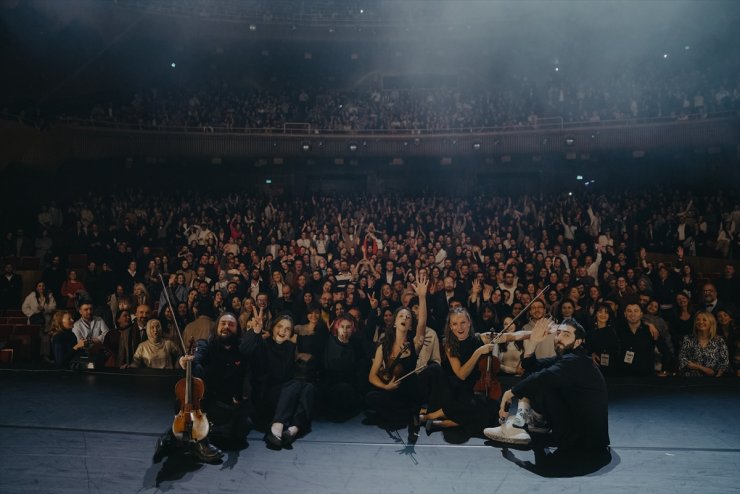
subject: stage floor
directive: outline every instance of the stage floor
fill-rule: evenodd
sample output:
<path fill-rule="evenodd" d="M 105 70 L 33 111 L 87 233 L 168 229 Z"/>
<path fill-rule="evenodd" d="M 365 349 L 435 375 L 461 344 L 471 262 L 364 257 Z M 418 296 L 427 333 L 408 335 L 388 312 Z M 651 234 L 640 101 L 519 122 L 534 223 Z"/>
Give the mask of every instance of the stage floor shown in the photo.
<path fill-rule="evenodd" d="M 512 454 L 522 460 L 535 460 L 532 451 L 503 450 L 477 438 L 456 445 L 454 437 L 437 432 L 428 437 L 423 430 L 415 444 L 408 444 L 407 430 L 389 431 L 362 423 L 362 416 L 341 424 L 315 420 L 312 433 L 294 443 L 292 450 L 275 451 L 267 449 L 259 432 L 251 431 L 247 448 L 240 451 L 228 451 L 221 465 L 203 465 L 180 456 L 153 465 L 151 459 L 156 438 L 171 425 L 174 375 L 56 371 L 1 369 L 0 378 L 0 493 L 38 493 L 86 492 L 117 493 L 152 492 L 329 493 L 576 492 L 725 493 L 740 491 L 740 380 L 734 378 L 693 380 L 670 378 L 639 381 L 622 380 L 609 382 L 612 462 L 593 474 L 574 478 L 546 478 L 521 467 L 504 456 Z"/>

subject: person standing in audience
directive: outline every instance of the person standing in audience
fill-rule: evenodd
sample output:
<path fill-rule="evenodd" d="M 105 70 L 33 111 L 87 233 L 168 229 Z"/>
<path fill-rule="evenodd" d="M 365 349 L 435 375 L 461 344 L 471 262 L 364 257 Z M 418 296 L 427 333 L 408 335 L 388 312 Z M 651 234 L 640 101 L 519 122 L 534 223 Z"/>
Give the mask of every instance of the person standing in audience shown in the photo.
<path fill-rule="evenodd" d="M 174 364 L 182 354 L 179 344 L 163 338 L 161 324 L 158 319 L 152 319 L 147 322 L 146 328 L 147 334 L 147 339 L 139 344 L 133 356 L 130 368 L 144 367 L 155 369 L 171 369 L 175 368 Z"/>
<path fill-rule="evenodd" d="M 730 365 L 727 345 L 722 337 L 717 335 L 717 323 L 715 318 L 710 312 L 700 311 L 695 316 L 693 334 L 684 338 L 679 357 L 679 365 L 682 372 L 687 376 L 699 376 L 720 377 L 728 370 Z"/>
<path fill-rule="evenodd" d="M 735 322 L 733 313 L 728 309 L 721 309 L 717 315 L 717 334 L 724 339 L 728 349 L 729 358 L 731 370 L 731 376 L 733 374 L 740 377 L 740 329 Z"/>
<path fill-rule="evenodd" d="M 597 305 L 591 330 L 587 334 L 585 347 L 591 353 L 592 359 L 604 376 L 613 376 L 618 374 L 621 366 L 619 359 L 622 355 L 620 351 L 620 342 L 615 327 L 615 317 L 611 308 L 608 304 L 602 303 Z"/>
<path fill-rule="evenodd" d="M 624 320 L 617 328 L 617 334 L 620 344 L 618 358 L 621 374 L 629 376 L 648 376 L 654 374 L 654 353 L 656 342 L 660 337 L 658 329 L 642 320 L 643 313 L 639 303 L 628 303 L 624 311 Z"/>
<path fill-rule="evenodd" d="M 102 318 L 93 315 L 93 303 L 89 300 L 84 299 L 80 301 L 79 307 L 80 319 L 75 322 L 72 330 L 77 340 L 74 349 L 86 351 L 91 363 L 96 368 L 100 368 L 104 365 L 106 358 L 105 354 L 102 350 L 105 336 L 109 329 Z"/>
<path fill-rule="evenodd" d="M 73 310 L 75 307 L 77 293 L 85 290 L 85 285 L 77 279 L 77 271 L 73 269 L 69 271 L 67 279 L 62 285 L 60 293 L 66 300 L 66 307 Z"/>
<path fill-rule="evenodd" d="M 204 299 L 196 301 L 193 307 L 195 315 L 197 316 L 195 320 L 186 325 L 183 331 L 183 338 L 186 342 L 193 338 L 196 340 L 207 340 L 212 333 L 214 325 L 215 311 L 213 304 L 208 300 Z"/>

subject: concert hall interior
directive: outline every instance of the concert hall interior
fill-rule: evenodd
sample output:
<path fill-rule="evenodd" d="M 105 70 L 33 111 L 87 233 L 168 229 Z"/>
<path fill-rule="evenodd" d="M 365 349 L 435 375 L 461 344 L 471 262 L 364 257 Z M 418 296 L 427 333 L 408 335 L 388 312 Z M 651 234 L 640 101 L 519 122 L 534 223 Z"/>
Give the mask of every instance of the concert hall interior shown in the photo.
<path fill-rule="evenodd" d="M 721 0 L 3 0 L 0 14 L 0 262 L 0 493 L 263 492 L 407 493 L 412 492 L 737 492 L 740 457 L 740 1 Z"/>

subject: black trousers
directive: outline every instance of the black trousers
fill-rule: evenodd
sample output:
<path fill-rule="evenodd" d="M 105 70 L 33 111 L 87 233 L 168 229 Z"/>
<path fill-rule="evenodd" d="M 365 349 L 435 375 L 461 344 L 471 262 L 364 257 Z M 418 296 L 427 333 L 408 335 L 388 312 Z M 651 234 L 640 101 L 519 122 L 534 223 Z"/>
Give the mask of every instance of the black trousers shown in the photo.
<path fill-rule="evenodd" d="M 608 438 L 603 445 L 603 439 L 599 430 L 590 430 L 590 425 L 584 421 L 584 417 L 579 417 L 577 411 L 571 409 L 571 405 L 564 400 L 562 395 L 555 389 L 543 388 L 540 393 L 530 398 L 530 404 L 533 409 L 544 416 L 552 430 L 550 438 L 553 444 L 557 446 L 562 455 L 569 451 L 575 452 L 590 451 L 601 451 L 608 446 Z M 593 420 L 594 424 L 598 424 L 599 420 Z"/>
<path fill-rule="evenodd" d="M 244 400 L 237 404 L 225 402 L 212 398 L 204 401 L 204 408 L 212 425 L 209 436 L 215 444 L 223 444 L 231 442 L 241 442 L 245 441 L 251 427 L 251 416 L 254 412 L 254 408 L 252 404 L 249 400 Z"/>
<path fill-rule="evenodd" d="M 298 427 L 303 432 L 310 430 L 311 420 L 314 405 L 315 393 L 314 384 L 304 381 L 293 379 L 280 385 L 274 386 L 268 390 L 267 397 L 267 401 L 274 409 L 273 417 L 271 423 L 282 423 L 285 427 L 294 426 Z"/>
<path fill-rule="evenodd" d="M 323 412 L 329 419 L 336 420 L 345 420 L 357 415 L 361 409 L 363 402 L 363 397 L 357 388 L 350 383 L 341 381 L 319 384 L 319 393 L 320 401 L 323 406 Z"/>
<path fill-rule="evenodd" d="M 400 387 L 391 391 L 376 388 L 366 395 L 366 402 L 369 408 L 375 411 L 385 420 L 394 422 L 408 419 L 418 412 L 421 406 L 426 404 L 429 411 L 439 410 L 449 400 L 449 389 L 444 381 L 445 377 L 442 369 L 438 364 L 432 363 L 421 372 L 410 376 L 402 382 Z"/>

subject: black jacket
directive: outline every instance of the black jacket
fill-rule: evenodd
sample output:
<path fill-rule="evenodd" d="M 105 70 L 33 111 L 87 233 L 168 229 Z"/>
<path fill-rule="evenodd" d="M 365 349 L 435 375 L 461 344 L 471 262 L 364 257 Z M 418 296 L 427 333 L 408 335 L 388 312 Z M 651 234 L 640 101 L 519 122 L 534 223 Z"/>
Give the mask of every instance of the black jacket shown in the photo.
<path fill-rule="evenodd" d="M 604 379 L 585 349 L 579 348 L 561 356 L 544 359 L 536 359 L 533 355 L 522 360 L 522 366 L 529 375 L 512 388 L 512 393 L 519 398 L 526 398 L 555 396 L 561 400 L 560 416 L 547 416 L 554 431 L 559 433 L 559 449 L 599 450 L 609 445 L 607 392 Z M 545 406 L 545 415 L 550 407 Z"/>

